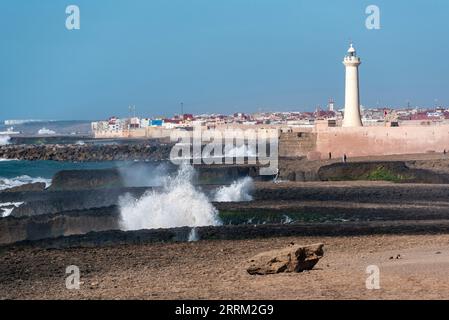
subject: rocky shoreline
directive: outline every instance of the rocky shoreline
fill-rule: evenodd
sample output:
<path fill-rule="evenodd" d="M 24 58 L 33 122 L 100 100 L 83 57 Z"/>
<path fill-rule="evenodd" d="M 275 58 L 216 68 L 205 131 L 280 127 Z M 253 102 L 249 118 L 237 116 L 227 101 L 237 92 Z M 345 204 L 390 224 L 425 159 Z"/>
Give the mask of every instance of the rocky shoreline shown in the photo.
<path fill-rule="evenodd" d="M 174 280 L 183 288 L 192 276 L 186 277 L 180 266 L 188 266 L 187 272 L 197 272 L 191 286 L 201 283 L 195 292 L 204 288 L 204 279 L 209 276 L 207 283 L 215 281 L 214 289 L 225 283 L 229 288 L 229 297 L 236 297 L 235 289 L 247 280 L 240 293 L 245 298 L 255 282 L 245 269 L 247 260 L 260 252 L 285 246 L 289 243 L 307 244 L 323 241 L 328 249 L 320 267 L 293 279 L 278 276 L 275 281 L 284 281 L 283 288 L 289 285 L 303 293 L 305 285 L 315 281 L 304 281 L 304 277 L 318 277 L 327 271 L 324 283 L 334 278 L 336 272 L 341 272 L 342 277 L 350 275 L 349 285 L 358 271 L 363 277 L 359 283 L 365 284 L 365 266 L 381 259 L 387 264 L 413 262 L 413 256 L 397 248 L 420 247 L 423 239 L 432 244 L 431 261 L 440 258 L 438 263 L 421 267 L 419 274 L 440 266 L 440 262 L 449 263 L 449 256 L 446 245 L 449 232 L 449 197 L 447 160 L 437 160 L 413 163 L 402 160 L 340 163 L 307 162 L 300 159 L 291 159 L 280 163 L 281 172 L 278 181 L 263 181 L 258 174 L 258 165 L 196 166 L 196 176 L 191 181 L 208 199 L 218 212 L 222 225 L 198 227 L 179 227 L 126 231 L 122 230 L 119 200 L 126 193 L 137 199 L 150 189 L 158 191 L 158 187 L 144 187 L 129 183 L 121 168 L 69 170 L 60 171 L 54 175 L 51 186 L 45 189 L 42 183 L 25 185 L 0 192 L 0 203 L 10 205 L 9 216 L 0 219 L 0 298 L 31 297 L 44 297 L 51 292 L 51 297 L 70 297 L 74 293 L 59 289 L 65 280 L 61 278 L 67 265 L 80 265 L 85 285 L 76 293 L 83 297 L 115 297 L 121 294 L 125 297 L 136 294 L 135 288 L 142 288 L 142 275 L 146 276 L 146 288 L 162 282 L 157 292 L 157 298 L 169 292 Z M 216 202 L 212 195 L 219 188 L 247 176 L 255 178 L 251 187 L 252 201 Z M 126 168 L 140 176 L 151 177 L 161 161 L 156 164 L 139 161 L 124 164 Z M 275 297 L 279 296 L 279 285 L 274 286 L 269 277 L 266 288 L 258 293 L 256 298 L 271 288 L 276 288 Z M 161 176 L 176 173 L 177 167 L 169 167 L 157 172 Z M 394 252 L 382 251 L 375 257 L 377 250 L 390 242 Z M 176 289 L 170 296 L 189 297 L 190 289 L 184 293 Z M 122 151 L 112 151 L 108 159 L 115 159 Z M 115 272 L 122 272 L 120 277 L 111 276 L 111 265 Z M 126 294 L 122 289 L 130 286 L 136 286 Z M 84 154 L 83 159 L 95 159 L 94 155 Z M 346 287 L 337 282 L 330 289 Z M 387 285 L 384 266 L 382 285 Z M 141 171 L 141 166 L 150 166 L 152 170 Z M 218 277 L 216 270 L 217 266 L 223 269 Z M 208 288 L 204 296 L 209 296 L 212 289 Z M 80 146 L 84 151 L 93 146 Z M 124 278 L 122 286 L 116 284 Z M 342 251 L 335 258 L 336 250 Z M 422 259 L 415 265 L 422 266 Z M 36 157 L 30 153 L 27 157 Z"/>
<path fill-rule="evenodd" d="M 281 180 L 306 182 L 311 181 L 323 181 L 384 180 L 402 183 L 426 183 L 449 184 L 449 162 L 448 158 L 408 161 L 387 160 L 381 161 L 361 161 L 354 159 L 347 163 L 342 163 L 338 160 L 324 161 L 309 161 L 304 158 L 287 158 L 279 157 L 279 176 Z M 171 151 L 173 147 L 173 143 L 162 143 L 158 141 L 148 141 L 139 143 L 89 144 L 82 145 L 74 144 L 45 144 L 41 145 L 17 144 L 0 146 L 0 159 L 9 159 L 35 161 L 40 160 L 79 162 L 126 161 L 169 162 Z M 203 172 L 208 171 L 208 175 L 212 178 L 222 175 L 223 167 L 234 167 L 234 171 L 241 167 L 243 171 L 247 170 L 244 165 L 203 165 L 196 166 L 201 168 Z M 258 176 L 256 164 L 249 174 L 253 177 Z"/>
<path fill-rule="evenodd" d="M 388 234 L 446 233 L 449 229 L 449 190 L 446 185 L 403 184 L 364 182 L 315 182 L 305 183 L 287 182 L 275 184 L 271 182 L 256 182 L 252 193 L 253 201 L 245 202 L 211 202 L 217 210 L 223 226 L 197 228 L 200 239 L 239 239 L 257 237 L 307 235 L 332 235 Z M 138 231 L 131 231 L 125 235 L 120 231 L 111 231 L 119 229 L 120 209 L 117 205 L 120 197 L 127 192 L 137 199 L 150 188 L 116 188 L 110 189 L 67 191 L 54 191 L 48 190 L 41 192 L 0 193 L 0 202 L 15 202 L 21 200 L 24 204 L 14 209 L 10 216 L 0 219 L 0 244 L 9 244 L 25 240 L 32 241 L 62 237 L 58 240 L 49 240 L 41 243 L 63 243 L 70 242 L 70 246 L 106 243 L 127 243 L 129 238 L 132 244 L 140 239 L 144 242 L 186 241 L 192 228 L 176 229 L 155 230 L 146 232 Z M 209 185 L 200 187 L 206 194 L 219 186 Z M 74 236 L 68 241 L 63 237 Z"/>
<path fill-rule="evenodd" d="M 195 165 L 195 174 L 191 182 L 212 201 L 214 192 L 223 185 L 229 185 L 244 177 L 253 177 L 254 185 L 251 191 L 252 202 L 211 202 L 218 212 L 224 226 L 199 228 L 200 239 L 240 239 L 247 237 L 289 236 L 299 234 L 322 235 L 334 235 L 335 229 L 346 235 L 376 233 L 444 233 L 448 231 L 449 205 L 448 172 L 433 171 L 431 167 L 414 167 L 402 161 L 382 161 L 320 164 L 291 159 L 281 163 L 279 180 L 273 183 L 273 176 L 259 176 L 259 165 Z M 9 204 L 9 217 L 0 219 L 0 244 L 9 244 L 21 241 L 42 241 L 59 237 L 72 236 L 73 243 L 115 243 L 114 237 L 123 238 L 119 228 L 119 204 L 121 197 L 127 194 L 138 200 L 148 190 L 157 190 L 157 187 L 130 185 L 123 168 L 63 170 L 54 175 L 51 186 L 47 188 L 41 183 L 25 185 L 0 192 L 0 203 Z M 15 156 L 25 150 L 24 156 L 34 159 L 41 157 L 55 159 L 69 147 L 72 153 L 63 158 L 93 161 L 104 147 L 110 152 L 102 155 L 107 161 L 119 158 L 121 154 L 134 150 L 133 157 L 154 155 L 152 145 L 131 145 L 85 146 L 43 146 L 39 147 L 3 146 L 0 150 L 15 150 L 8 155 Z M 156 161 L 164 170 L 155 169 L 155 163 L 140 162 L 127 164 L 125 169 L 140 176 L 150 177 L 157 172 L 162 176 L 175 174 L 178 168 L 168 161 Z M 188 237 L 191 227 L 179 233 L 170 229 L 149 232 L 151 241 L 185 241 Z M 315 171 L 315 176 L 310 175 L 311 182 L 282 181 L 283 175 L 288 170 L 295 171 L 295 178 L 301 175 L 299 170 Z M 133 231 L 126 234 L 126 239 L 145 239 L 147 232 Z M 103 232 L 109 232 L 113 236 L 106 241 Z M 443 162 L 434 160 L 433 164 L 441 164 L 438 168 L 443 168 Z M 155 157 L 163 157 L 158 148 Z M 370 181 L 370 179 L 382 179 L 387 181 Z M 14 202 L 21 204 L 13 207 Z"/>

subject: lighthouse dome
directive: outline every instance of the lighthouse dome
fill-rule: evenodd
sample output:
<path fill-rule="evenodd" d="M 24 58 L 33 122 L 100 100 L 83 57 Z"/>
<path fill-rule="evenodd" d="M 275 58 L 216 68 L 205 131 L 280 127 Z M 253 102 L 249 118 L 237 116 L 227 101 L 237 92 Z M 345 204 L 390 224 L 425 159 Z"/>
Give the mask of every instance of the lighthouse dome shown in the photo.
<path fill-rule="evenodd" d="M 352 43 L 351 42 L 350 47 L 348 50 L 348 53 L 355 53 L 356 52 L 355 48 L 354 48 Z"/>

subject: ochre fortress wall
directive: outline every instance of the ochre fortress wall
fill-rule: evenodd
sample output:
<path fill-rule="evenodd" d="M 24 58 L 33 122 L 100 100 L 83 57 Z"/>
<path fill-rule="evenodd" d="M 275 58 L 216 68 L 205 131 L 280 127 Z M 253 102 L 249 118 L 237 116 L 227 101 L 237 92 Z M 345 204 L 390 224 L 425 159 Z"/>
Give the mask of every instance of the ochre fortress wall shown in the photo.
<path fill-rule="evenodd" d="M 449 151 L 449 125 L 441 125 L 439 126 L 420 126 L 386 127 L 382 126 L 376 127 L 316 127 L 312 133 L 305 133 L 302 136 L 299 132 L 291 133 L 281 134 L 280 141 L 280 156 L 307 156 L 314 158 L 320 157 L 324 159 L 328 158 L 330 152 L 333 158 L 343 156 L 344 153 L 349 157 L 383 155 L 406 154 Z M 313 152 L 313 157 L 310 156 Z"/>

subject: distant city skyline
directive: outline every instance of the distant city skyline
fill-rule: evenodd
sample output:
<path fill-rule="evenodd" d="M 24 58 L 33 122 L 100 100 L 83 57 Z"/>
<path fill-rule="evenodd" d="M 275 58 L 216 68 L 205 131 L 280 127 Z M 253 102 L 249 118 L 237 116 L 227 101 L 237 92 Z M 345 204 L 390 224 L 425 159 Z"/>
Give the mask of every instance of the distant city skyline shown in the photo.
<path fill-rule="evenodd" d="M 170 116 L 181 112 L 181 102 L 185 113 L 195 114 L 270 111 L 313 111 L 318 106 L 325 108 L 329 98 L 333 98 L 337 107 L 342 109 L 344 102 L 344 67 L 342 61 L 351 38 L 363 62 L 360 68 L 360 96 L 362 105 L 367 107 L 434 106 L 449 106 L 449 52 L 447 15 L 449 4 L 448 0 L 380 1 L 364 1 L 352 0 L 311 2 L 292 0 L 238 0 L 216 1 L 205 0 L 99 1 L 76 0 L 72 2 L 32 0 L 23 2 L 9 0 L 0 2 L 1 69 L 0 76 L 0 119 L 73 119 L 86 120 L 103 119 L 113 115 L 121 117 L 130 115 L 128 106 L 134 105 L 138 116 Z M 81 21 L 80 30 L 66 30 L 66 8 L 70 3 L 80 7 Z M 381 29 L 372 31 L 365 27 L 366 7 L 373 4 L 380 8 Z"/>

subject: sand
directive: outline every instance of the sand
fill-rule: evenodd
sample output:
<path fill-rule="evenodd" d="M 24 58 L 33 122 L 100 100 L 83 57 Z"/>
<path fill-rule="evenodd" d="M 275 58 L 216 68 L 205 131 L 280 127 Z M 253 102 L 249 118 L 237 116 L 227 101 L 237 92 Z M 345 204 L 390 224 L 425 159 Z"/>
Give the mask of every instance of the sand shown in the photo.
<path fill-rule="evenodd" d="M 0 298 L 5 299 L 300 299 L 449 299 L 449 235 L 420 236 L 387 236 L 295 238 L 254 239 L 241 241 L 202 241 L 187 243 L 156 244 L 91 248 L 73 248 L 64 250 L 27 248 L 16 249 L 12 248 L 0 251 Z M 251 276 L 246 271 L 247 260 L 253 255 L 266 250 L 284 247 L 291 242 L 302 244 L 325 242 L 325 255 L 312 271 L 292 274 L 279 274 L 263 276 Z M 79 290 L 68 290 L 65 286 L 65 268 L 69 265 L 76 265 L 80 267 L 82 283 Z M 368 276 L 365 269 L 370 265 L 377 265 L 380 269 L 380 290 L 368 290 L 365 283 Z"/>

